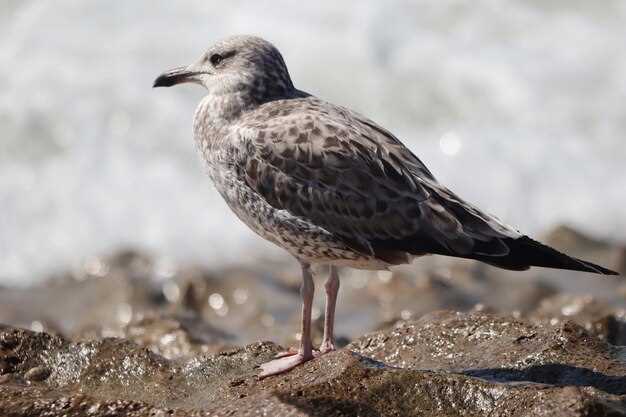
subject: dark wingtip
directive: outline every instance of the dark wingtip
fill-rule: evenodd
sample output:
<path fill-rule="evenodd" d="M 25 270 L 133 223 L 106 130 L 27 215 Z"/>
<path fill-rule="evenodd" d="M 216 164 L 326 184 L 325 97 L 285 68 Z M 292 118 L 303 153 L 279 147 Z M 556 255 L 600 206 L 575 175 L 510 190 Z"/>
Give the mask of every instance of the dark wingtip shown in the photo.
<path fill-rule="evenodd" d="M 153 88 L 162 87 L 169 87 L 173 85 L 174 84 L 172 78 L 170 77 L 166 74 L 162 74 L 155 79 L 152 86 Z"/>
<path fill-rule="evenodd" d="M 526 245 L 530 244 L 531 247 L 536 250 L 538 249 L 545 254 L 549 254 L 551 259 L 545 265 L 540 262 L 535 266 L 541 266 L 560 269 L 566 269 L 604 275 L 611 275 L 616 276 L 621 275 L 617 272 L 591 262 L 577 258 L 569 256 L 555 249 L 534 240 L 526 236 L 523 236 Z"/>
<path fill-rule="evenodd" d="M 619 273 L 591 262 L 575 258 L 567 255 L 555 249 L 534 240 L 526 235 L 515 239 L 505 239 L 504 241 L 511 251 L 505 256 L 490 256 L 482 255 L 472 256 L 472 258 L 506 269 L 517 270 L 521 270 L 526 269 L 530 266 L 535 266 L 585 272 L 603 275 L 620 275 Z"/>
<path fill-rule="evenodd" d="M 586 271 L 593 273 L 595 273 L 605 275 L 620 276 L 620 273 L 617 272 L 593 263 L 586 261 L 578 259 L 575 259 L 579 262 L 587 267 Z"/>

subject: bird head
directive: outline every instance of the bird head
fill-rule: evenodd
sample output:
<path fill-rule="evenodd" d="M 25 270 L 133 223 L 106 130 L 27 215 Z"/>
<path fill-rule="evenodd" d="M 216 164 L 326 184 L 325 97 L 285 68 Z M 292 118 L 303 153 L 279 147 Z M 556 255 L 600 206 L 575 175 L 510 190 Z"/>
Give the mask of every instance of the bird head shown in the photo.
<path fill-rule="evenodd" d="M 220 41 L 211 46 L 196 62 L 190 65 L 178 67 L 165 72 L 155 79 L 153 87 L 168 87 L 183 83 L 194 83 L 202 85 L 212 94 L 218 95 L 233 94 L 246 94 L 259 101 L 288 96 L 294 89 L 286 66 L 281 54 L 276 47 L 267 41 L 255 36 L 233 36 Z"/>

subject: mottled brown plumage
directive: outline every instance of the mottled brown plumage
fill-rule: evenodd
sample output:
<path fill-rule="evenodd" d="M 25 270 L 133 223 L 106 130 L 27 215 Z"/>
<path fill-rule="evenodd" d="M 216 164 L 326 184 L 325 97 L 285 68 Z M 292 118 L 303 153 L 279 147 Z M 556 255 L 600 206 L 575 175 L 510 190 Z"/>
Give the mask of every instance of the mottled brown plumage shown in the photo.
<path fill-rule="evenodd" d="M 379 269 L 411 261 L 412 257 L 430 253 L 475 259 L 507 269 L 524 270 L 532 265 L 610 274 L 614 272 L 588 262 L 572 258 L 527 237 L 463 200 L 439 183 L 422 162 L 391 133 L 374 122 L 346 108 L 329 103 L 295 88 L 281 54 L 272 44 L 257 37 L 239 36 L 220 41 L 210 48 L 196 64 L 165 73 L 155 81 L 155 86 L 168 86 L 183 82 L 196 82 L 209 91 L 198 107 L 194 120 L 195 139 L 217 189 L 238 217 L 258 234 L 284 248 L 301 262 L 303 269 L 303 342 L 299 353 L 282 358 L 264 367 L 263 376 L 281 372 L 313 357 L 310 339 L 310 312 L 313 289 L 309 264 L 320 263 L 334 266 L 326 287 L 328 302 L 323 352 L 333 349 L 332 319 L 338 284 L 335 266 L 344 265 L 359 268 Z"/>
<path fill-rule="evenodd" d="M 478 241 L 490 243 L 488 249 L 494 255 L 505 253 L 507 248 L 499 239 L 518 237 L 518 233 L 463 202 L 446 188 L 439 185 L 423 163 L 390 133 L 373 122 L 347 109 L 332 105 L 311 96 L 269 102 L 244 115 L 228 140 L 237 144 L 236 164 L 241 167 L 240 178 L 274 208 L 284 210 L 323 228 L 358 252 L 392 264 L 406 262 L 409 255 L 421 254 L 425 251 L 393 246 L 393 242 L 414 238 L 448 249 L 451 253 L 470 254 Z M 451 208 L 457 208 L 463 218 L 463 224 Z"/>

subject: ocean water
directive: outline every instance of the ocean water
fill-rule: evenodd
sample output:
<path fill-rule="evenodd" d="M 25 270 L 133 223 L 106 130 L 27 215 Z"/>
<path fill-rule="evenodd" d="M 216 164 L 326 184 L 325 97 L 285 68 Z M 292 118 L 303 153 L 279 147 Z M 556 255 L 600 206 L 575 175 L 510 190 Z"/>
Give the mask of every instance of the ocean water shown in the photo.
<path fill-rule="evenodd" d="M 273 41 L 282 51 L 297 87 L 362 112 L 392 130 L 427 163 L 437 177 L 461 195 L 526 232 L 539 233 L 558 223 L 567 223 L 604 238 L 626 239 L 626 75 L 626 1 L 610 0 L 599 2 L 561 0 L 471 1 L 452 0 L 420 1 L 219 2 L 202 0 L 110 2 L 2 0 L 0 8 L 0 285 L 24 285 L 43 278 L 46 274 L 122 246 L 136 246 L 176 260 L 215 264 L 251 261 L 259 256 L 282 256 L 280 251 L 255 236 L 236 220 L 209 183 L 193 145 L 191 127 L 193 111 L 203 92 L 196 86 L 153 90 L 150 83 L 163 70 L 194 61 L 213 40 L 232 34 L 254 33 Z"/>

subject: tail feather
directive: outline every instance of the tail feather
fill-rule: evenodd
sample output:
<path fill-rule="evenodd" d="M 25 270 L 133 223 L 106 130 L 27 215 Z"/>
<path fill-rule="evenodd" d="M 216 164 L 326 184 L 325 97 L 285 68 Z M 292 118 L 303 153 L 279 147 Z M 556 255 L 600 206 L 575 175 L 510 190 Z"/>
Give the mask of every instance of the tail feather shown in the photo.
<path fill-rule="evenodd" d="M 532 266 L 538 266 L 543 267 L 587 272 L 608 275 L 620 275 L 616 272 L 584 260 L 571 257 L 548 246 L 534 240 L 525 235 L 517 239 L 509 238 L 503 240 L 505 244 L 509 247 L 509 253 L 504 256 L 489 256 L 477 254 L 471 257 L 475 259 L 501 268 L 515 270 L 525 270 Z"/>

